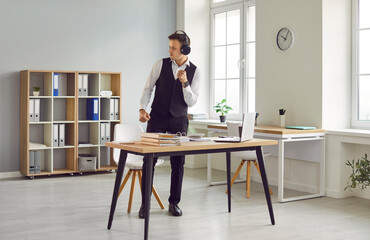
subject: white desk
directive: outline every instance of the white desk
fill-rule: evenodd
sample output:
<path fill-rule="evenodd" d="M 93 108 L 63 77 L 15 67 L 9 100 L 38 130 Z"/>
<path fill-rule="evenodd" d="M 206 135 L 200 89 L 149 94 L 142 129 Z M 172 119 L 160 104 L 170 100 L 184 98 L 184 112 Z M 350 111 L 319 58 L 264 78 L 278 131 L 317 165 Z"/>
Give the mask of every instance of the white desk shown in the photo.
<path fill-rule="evenodd" d="M 261 138 L 278 139 L 278 198 L 279 202 L 286 202 L 305 199 L 317 197 L 324 196 L 325 192 L 325 130 L 320 129 L 312 130 L 300 130 L 288 129 L 280 127 L 275 126 L 263 125 L 257 125 L 255 129 L 254 137 Z M 320 166 L 320 174 L 319 193 L 305 195 L 296 197 L 284 198 L 284 174 L 285 152 L 285 143 L 290 142 L 303 142 L 305 141 L 319 141 L 321 144 L 321 154 L 319 162 Z M 209 133 L 212 133 L 226 131 L 226 124 L 208 124 L 207 126 Z M 212 182 L 211 179 L 211 158 L 212 157 L 208 156 L 207 163 L 207 174 L 208 172 L 207 178 L 210 185 L 220 184 L 217 182 Z"/>

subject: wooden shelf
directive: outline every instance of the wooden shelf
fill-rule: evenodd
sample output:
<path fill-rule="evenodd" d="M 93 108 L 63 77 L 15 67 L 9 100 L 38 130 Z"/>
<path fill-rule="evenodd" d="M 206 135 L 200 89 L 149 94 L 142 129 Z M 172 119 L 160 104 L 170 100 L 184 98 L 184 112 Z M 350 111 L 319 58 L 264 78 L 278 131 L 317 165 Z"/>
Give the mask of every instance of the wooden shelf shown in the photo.
<path fill-rule="evenodd" d="M 78 154 L 91 154 L 97 157 L 97 171 L 104 171 L 116 169 L 111 150 L 100 143 L 101 126 L 100 122 L 110 123 L 110 136 L 113 136 L 114 125 L 122 121 L 119 113 L 119 120 L 101 120 L 101 99 L 110 98 L 119 99 L 119 107 L 121 98 L 121 72 L 77 71 L 25 70 L 20 72 L 21 78 L 20 101 L 20 170 L 23 175 L 31 177 L 60 174 L 68 174 L 79 173 L 78 160 Z M 97 98 L 99 102 L 99 120 L 93 120 L 83 119 L 86 115 L 86 105 L 87 99 Z M 64 124 L 65 130 L 65 146 L 53 146 L 53 126 Z M 30 163 L 30 151 L 35 152 L 39 151 L 41 156 L 41 173 L 30 173 L 29 169 Z M 79 96 L 78 89 L 79 74 L 83 74 L 87 75 L 88 87 L 88 96 Z M 34 103 L 38 98 L 40 103 L 39 110 L 39 121 L 30 121 L 30 102 Z M 54 76 L 58 73 L 58 96 L 54 96 L 53 92 Z M 47 145 L 47 147 L 29 147 L 29 141 Z M 40 96 L 33 96 L 33 87 L 40 87 Z M 100 91 L 112 91 L 113 96 L 100 96 Z M 90 142 L 94 145 L 81 146 L 77 145 L 79 141 Z M 78 118 L 82 115 L 82 119 Z"/>

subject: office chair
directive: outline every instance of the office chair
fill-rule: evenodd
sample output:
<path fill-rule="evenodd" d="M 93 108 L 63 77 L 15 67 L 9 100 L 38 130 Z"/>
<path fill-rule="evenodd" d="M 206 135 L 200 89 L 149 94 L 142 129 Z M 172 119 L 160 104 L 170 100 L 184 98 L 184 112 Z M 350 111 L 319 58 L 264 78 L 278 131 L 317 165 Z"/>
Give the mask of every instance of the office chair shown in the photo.
<path fill-rule="evenodd" d="M 249 200 L 250 196 L 250 189 L 251 167 L 251 162 L 253 162 L 256 168 L 260 175 L 261 175 L 259 167 L 257 161 L 256 151 L 240 151 L 236 152 L 232 152 L 233 155 L 242 159 L 233 177 L 231 183 L 231 187 L 235 181 L 245 162 L 247 162 L 247 168 L 246 183 L 247 197 Z M 227 122 L 227 126 L 228 134 L 231 137 L 236 137 L 234 136 L 240 137 L 240 134 L 239 123 Z M 270 156 L 270 153 L 263 153 L 264 158 Z M 271 188 L 269 186 L 270 192 L 271 195 L 272 193 Z M 227 194 L 227 189 L 226 192 Z"/>
<path fill-rule="evenodd" d="M 125 165 L 129 170 L 126 175 L 120 187 L 118 197 L 119 197 L 129 178 L 132 174 L 131 188 L 130 190 L 129 201 L 127 210 L 127 214 L 131 212 L 132 201 L 135 185 L 135 179 L 137 174 L 139 180 L 140 188 L 141 190 L 142 172 L 143 156 L 140 156 L 132 154 L 127 154 L 126 164 Z M 120 124 L 116 124 L 114 130 L 114 141 L 123 142 L 130 142 L 140 140 L 141 136 L 141 132 L 143 132 L 142 128 L 138 125 Z M 117 165 L 119 160 L 120 154 L 120 149 L 113 148 L 113 158 Z M 158 203 L 163 210 L 164 206 L 156 190 L 153 185 L 152 191 Z M 156 166 L 161 164 L 165 161 L 162 159 L 158 159 L 156 165 Z"/>

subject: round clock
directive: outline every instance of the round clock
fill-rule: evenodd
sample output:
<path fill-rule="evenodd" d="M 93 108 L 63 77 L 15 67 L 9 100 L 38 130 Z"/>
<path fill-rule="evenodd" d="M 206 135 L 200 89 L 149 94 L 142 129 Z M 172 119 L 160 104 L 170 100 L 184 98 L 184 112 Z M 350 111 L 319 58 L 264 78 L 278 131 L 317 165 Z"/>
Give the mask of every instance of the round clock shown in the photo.
<path fill-rule="evenodd" d="M 285 28 L 281 28 L 277 34 L 276 40 L 278 48 L 283 51 L 289 50 L 293 45 L 294 41 L 294 35 L 293 30 L 287 27 L 283 27 Z"/>

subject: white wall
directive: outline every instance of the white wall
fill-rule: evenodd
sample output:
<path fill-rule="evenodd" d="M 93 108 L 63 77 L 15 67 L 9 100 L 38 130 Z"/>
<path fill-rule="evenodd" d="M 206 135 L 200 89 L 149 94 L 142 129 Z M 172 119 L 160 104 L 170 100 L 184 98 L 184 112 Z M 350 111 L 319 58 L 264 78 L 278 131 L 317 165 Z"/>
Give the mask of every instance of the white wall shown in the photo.
<path fill-rule="evenodd" d="M 286 125 L 306 125 L 315 126 L 320 128 L 322 125 L 322 0 L 313 0 L 309 1 L 305 0 L 258 0 L 256 4 L 256 90 L 256 112 L 260 112 L 259 124 L 271 124 L 278 125 L 278 109 L 282 108 L 286 109 Z M 295 34 L 295 42 L 293 48 L 285 52 L 279 50 L 276 44 L 276 33 L 283 27 L 288 27 L 292 28 Z"/>
<path fill-rule="evenodd" d="M 67 0 L 63 1 L 55 0 L 15 0 L 0 0 L 0 29 L 1 33 L 0 42 L 0 81 L 2 85 L 0 95 L 1 116 L 0 121 L 0 172 L 19 171 L 19 100 L 20 78 L 19 71 L 26 69 L 49 70 L 115 71 L 122 72 L 122 120 L 126 123 L 134 123 L 138 122 L 139 99 L 147 77 L 155 60 L 168 56 L 168 41 L 167 36 L 175 30 L 176 10 L 176 2 L 171 0 L 137 0 L 133 1 L 123 0 Z"/>

